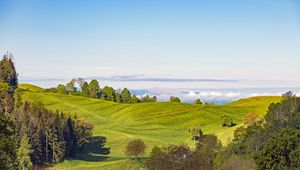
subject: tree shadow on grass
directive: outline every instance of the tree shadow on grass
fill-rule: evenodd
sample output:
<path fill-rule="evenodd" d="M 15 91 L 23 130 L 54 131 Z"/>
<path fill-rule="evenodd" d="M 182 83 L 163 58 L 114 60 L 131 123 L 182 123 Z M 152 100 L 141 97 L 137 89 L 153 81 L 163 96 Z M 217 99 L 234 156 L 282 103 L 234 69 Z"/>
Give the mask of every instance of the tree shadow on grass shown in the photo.
<path fill-rule="evenodd" d="M 75 159 L 80 160 L 95 162 L 99 161 L 103 161 L 109 158 L 110 148 L 104 147 L 106 142 L 106 137 L 100 136 L 94 136 L 86 146 L 85 149 L 85 151 L 79 154 L 77 154 Z"/>

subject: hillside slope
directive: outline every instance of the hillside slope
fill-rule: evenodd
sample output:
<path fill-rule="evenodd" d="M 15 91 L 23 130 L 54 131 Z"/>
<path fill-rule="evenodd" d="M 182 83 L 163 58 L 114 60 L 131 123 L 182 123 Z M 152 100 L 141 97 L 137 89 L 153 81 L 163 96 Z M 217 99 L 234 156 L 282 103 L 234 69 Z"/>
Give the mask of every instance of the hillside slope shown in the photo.
<path fill-rule="evenodd" d="M 97 138 L 106 139 L 106 142 L 100 151 L 92 151 L 90 155 L 83 155 L 79 160 L 66 161 L 56 166 L 62 168 L 76 168 L 80 169 L 84 168 L 93 169 L 119 169 L 118 167 L 133 169 L 137 166 L 128 160 L 124 153 L 127 142 L 133 139 L 142 139 L 147 144 L 147 155 L 154 145 L 160 146 L 172 143 L 187 143 L 191 146 L 194 146 L 187 132 L 187 128 L 193 125 L 200 125 L 205 133 L 213 133 L 217 135 L 224 144 L 231 138 L 234 130 L 241 125 L 244 114 L 250 112 L 255 112 L 262 116 L 266 111 L 269 104 L 280 100 L 280 97 L 257 97 L 244 99 L 225 105 L 201 105 L 163 102 L 131 104 L 122 104 L 95 99 L 61 94 L 47 93 L 35 90 L 30 92 L 28 87 L 23 94 L 23 100 L 36 101 L 41 101 L 45 104 L 47 108 L 55 110 L 58 109 L 65 112 L 75 112 L 81 117 L 91 122 L 94 126 L 93 135 Z M 231 115 L 238 125 L 231 128 L 225 128 L 220 125 L 220 117 L 224 114 Z"/>

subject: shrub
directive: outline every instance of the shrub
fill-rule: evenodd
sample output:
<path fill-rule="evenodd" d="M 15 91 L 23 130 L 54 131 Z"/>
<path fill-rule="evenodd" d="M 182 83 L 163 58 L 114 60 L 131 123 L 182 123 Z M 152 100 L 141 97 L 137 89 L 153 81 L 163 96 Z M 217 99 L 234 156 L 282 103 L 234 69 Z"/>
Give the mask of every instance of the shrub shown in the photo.
<path fill-rule="evenodd" d="M 137 158 L 137 156 L 142 155 L 144 154 L 146 147 L 145 143 L 141 140 L 139 139 L 135 139 L 137 140 L 133 140 L 129 142 L 126 148 L 125 154 L 131 157 L 131 156 L 135 156 L 133 157 Z"/>
<path fill-rule="evenodd" d="M 228 115 L 223 115 L 221 119 L 221 125 L 224 127 L 232 127 L 236 125 L 236 123 L 234 123 L 233 119 L 231 119 L 233 118 Z"/>

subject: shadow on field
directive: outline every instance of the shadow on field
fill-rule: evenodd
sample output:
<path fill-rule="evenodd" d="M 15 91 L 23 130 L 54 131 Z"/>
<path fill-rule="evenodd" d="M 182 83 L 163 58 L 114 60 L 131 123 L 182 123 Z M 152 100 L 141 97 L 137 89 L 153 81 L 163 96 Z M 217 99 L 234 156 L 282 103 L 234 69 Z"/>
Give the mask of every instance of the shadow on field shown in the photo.
<path fill-rule="evenodd" d="M 94 136 L 87 145 L 84 152 L 76 156 L 76 159 L 80 160 L 91 161 L 103 161 L 109 157 L 107 156 L 110 152 L 110 148 L 108 148 L 104 147 L 104 146 L 106 142 L 106 137 L 100 136 Z"/>

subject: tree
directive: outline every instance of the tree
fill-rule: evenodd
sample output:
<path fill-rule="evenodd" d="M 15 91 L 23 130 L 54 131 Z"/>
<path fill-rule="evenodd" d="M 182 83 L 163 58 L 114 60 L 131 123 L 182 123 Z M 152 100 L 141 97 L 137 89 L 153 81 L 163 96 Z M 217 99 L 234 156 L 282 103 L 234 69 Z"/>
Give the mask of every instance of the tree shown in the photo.
<path fill-rule="evenodd" d="M 196 99 L 194 103 L 195 104 L 203 104 L 200 99 Z"/>
<path fill-rule="evenodd" d="M 1 83 L 0 81 L 0 112 L 5 113 L 12 113 L 14 108 L 14 99 L 13 94 L 14 96 L 14 92 L 13 88 L 6 83 Z"/>
<path fill-rule="evenodd" d="M 88 90 L 90 94 L 90 97 L 95 98 L 99 98 L 100 96 L 100 89 L 99 82 L 97 80 L 93 79 L 89 84 L 88 86 Z"/>
<path fill-rule="evenodd" d="M 82 90 L 85 83 L 87 83 L 83 78 L 79 78 L 76 80 L 79 85 L 79 86 L 81 89 Z"/>
<path fill-rule="evenodd" d="M 251 112 L 247 113 L 244 117 L 244 125 L 247 126 L 251 126 L 259 120 L 259 118 L 258 114 L 253 112 Z"/>
<path fill-rule="evenodd" d="M 270 139 L 263 145 L 261 150 L 257 155 L 255 158 L 258 166 L 258 169 L 264 170 L 273 169 L 298 169 L 300 168 L 298 160 L 299 160 L 300 154 L 299 150 L 300 144 L 300 131 L 290 128 L 286 128 L 282 130 L 281 130 L 278 135 L 275 136 Z"/>
<path fill-rule="evenodd" d="M 267 114 L 265 115 L 265 119 L 269 127 L 282 127 L 286 125 L 288 121 L 289 121 L 296 116 L 297 116 L 297 106 L 296 99 L 295 95 L 291 92 L 288 92 L 282 95 L 282 100 L 278 103 L 274 103 L 270 104 Z"/>
<path fill-rule="evenodd" d="M 71 80 L 71 81 L 67 83 L 66 87 L 66 91 L 70 94 L 74 93 L 75 92 L 76 92 L 75 84 L 76 80 L 74 79 Z"/>
<path fill-rule="evenodd" d="M 60 83 L 57 87 L 57 92 L 62 94 L 66 94 L 67 92 L 66 86 L 61 84 Z"/>
<path fill-rule="evenodd" d="M 130 104 L 131 103 L 139 103 L 140 101 L 134 94 L 131 98 Z"/>
<path fill-rule="evenodd" d="M 141 98 L 141 102 L 150 102 L 150 97 L 147 93 L 147 95 L 145 95 Z"/>
<path fill-rule="evenodd" d="M 21 170 L 27 170 L 31 169 L 32 165 L 32 164 L 29 154 L 30 156 L 31 150 L 31 145 L 30 145 L 26 134 L 24 134 L 21 139 L 19 148 L 18 149 L 17 155 L 18 165 L 18 169 Z"/>
<path fill-rule="evenodd" d="M 17 88 L 14 93 L 14 108 L 16 109 L 22 106 L 23 102 L 22 101 L 22 97 L 23 91 L 19 88 Z"/>
<path fill-rule="evenodd" d="M 117 93 L 115 93 L 115 99 L 117 103 L 122 103 L 123 102 L 121 94 Z"/>
<path fill-rule="evenodd" d="M 126 88 L 124 88 L 121 93 L 122 101 L 125 103 L 129 103 L 131 99 L 131 95 L 130 91 Z"/>
<path fill-rule="evenodd" d="M 89 97 L 90 95 L 89 88 L 89 84 L 86 82 L 85 81 L 81 87 L 81 92 L 82 96 Z"/>
<path fill-rule="evenodd" d="M 180 97 L 176 97 L 172 96 L 170 98 L 170 102 L 176 102 L 180 103 L 181 102 L 179 98 Z"/>
<path fill-rule="evenodd" d="M 231 154 L 228 159 L 226 159 L 224 163 L 223 163 L 219 169 L 226 170 L 256 170 L 257 168 L 255 162 L 251 156 L 245 155 L 241 155 Z"/>
<path fill-rule="evenodd" d="M 52 162 L 55 163 L 61 161 L 64 156 L 65 150 L 65 143 L 63 135 L 62 124 L 58 111 L 57 112 L 55 115 L 55 118 L 51 121 L 53 121 L 50 126 L 51 132 L 49 135 L 50 136 L 49 141 L 49 145 L 51 146 L 52 156 Z"/>
<path fill-rule="evenodd" d="M 221 118 L 221 125 L 224 127 L 231 127 L 236 125 L 233 120 L 231 116 L 230 118 L 230 116 L 225 114 L 225 116 L 224 114 Z"/>
<path fill-rule="evenodd" d="M 13 55 L 8 53 L 4 55 L 2 60 L 0 62 L 0 82 L 3 82 L 9 84 L 9 86 L 10 86 L 15 89 L 18 85 L 18 75 L 17 75 L 15 67 L 13 61 L 12 62 Z"/>
<path fill-rule="evenodd" d="M 150 157 L 146 164 L 147 168 L 147 169 L 152 170 L 159 170 L 157 169 L 164 170 L 175 170 L 192 169 L 194 169 L 187 166 L 191 164 L 187 162 L 187 161 L 193 153 L 192 152 L 188 146 L 184 144 L 179 144 L 181 145 L 172 145 L 165 147 L 160 148 L 158 147 L 154 147 L 151 152 Z"/>
<path fill-rule="evenodd" d="M 203 133 L 201 129 L 201 128 L 194 126 L 188 128 L 188 132 L 189 132 L 192 138 L 192 140 L 196 141 L 197 140 L 203 135 Z"/>
<path fill-rule="evenodd" d="M 106 100 L 112 101 L 116 101 L 115 96 L 115 90 L 111 87 L 105 86 L 103 89 L 103 91 L 102 98 Z"/>
<path fill-rule="evenodd" d="M 198 140 L 195 151 L 192 151 L 190 155 L 187 155 L 187 156 L 183 163 L 183 167 L 187 169 L 198 170 L 198 169 L 203 170 L 212 170 L 214 165 L 214 161 L 219 151 L 221 150 L 222 146 L 220 142 L 215 135 L 202 135 Z"/>
<path fill-rule="evenodd" d="M 133 140 L 129 142 L 126 148 L 126 152 L 125 150 L 126 155 L 131 156 L 129 157 L 134 156 L 136 159 L 137 157 L 138 156 L 144 154 L 146 147 L 145 143 L 141 140 L 139 139 L 135 139 L 137 140 Z"/>
<path fill-rule="evenodd" d="M 15 127 L 14 123 L 7 118 L 1 111 L 0 113 L 0 169 L 15 169 L 16 152 L 16 148 L 15 133 Z"/>

